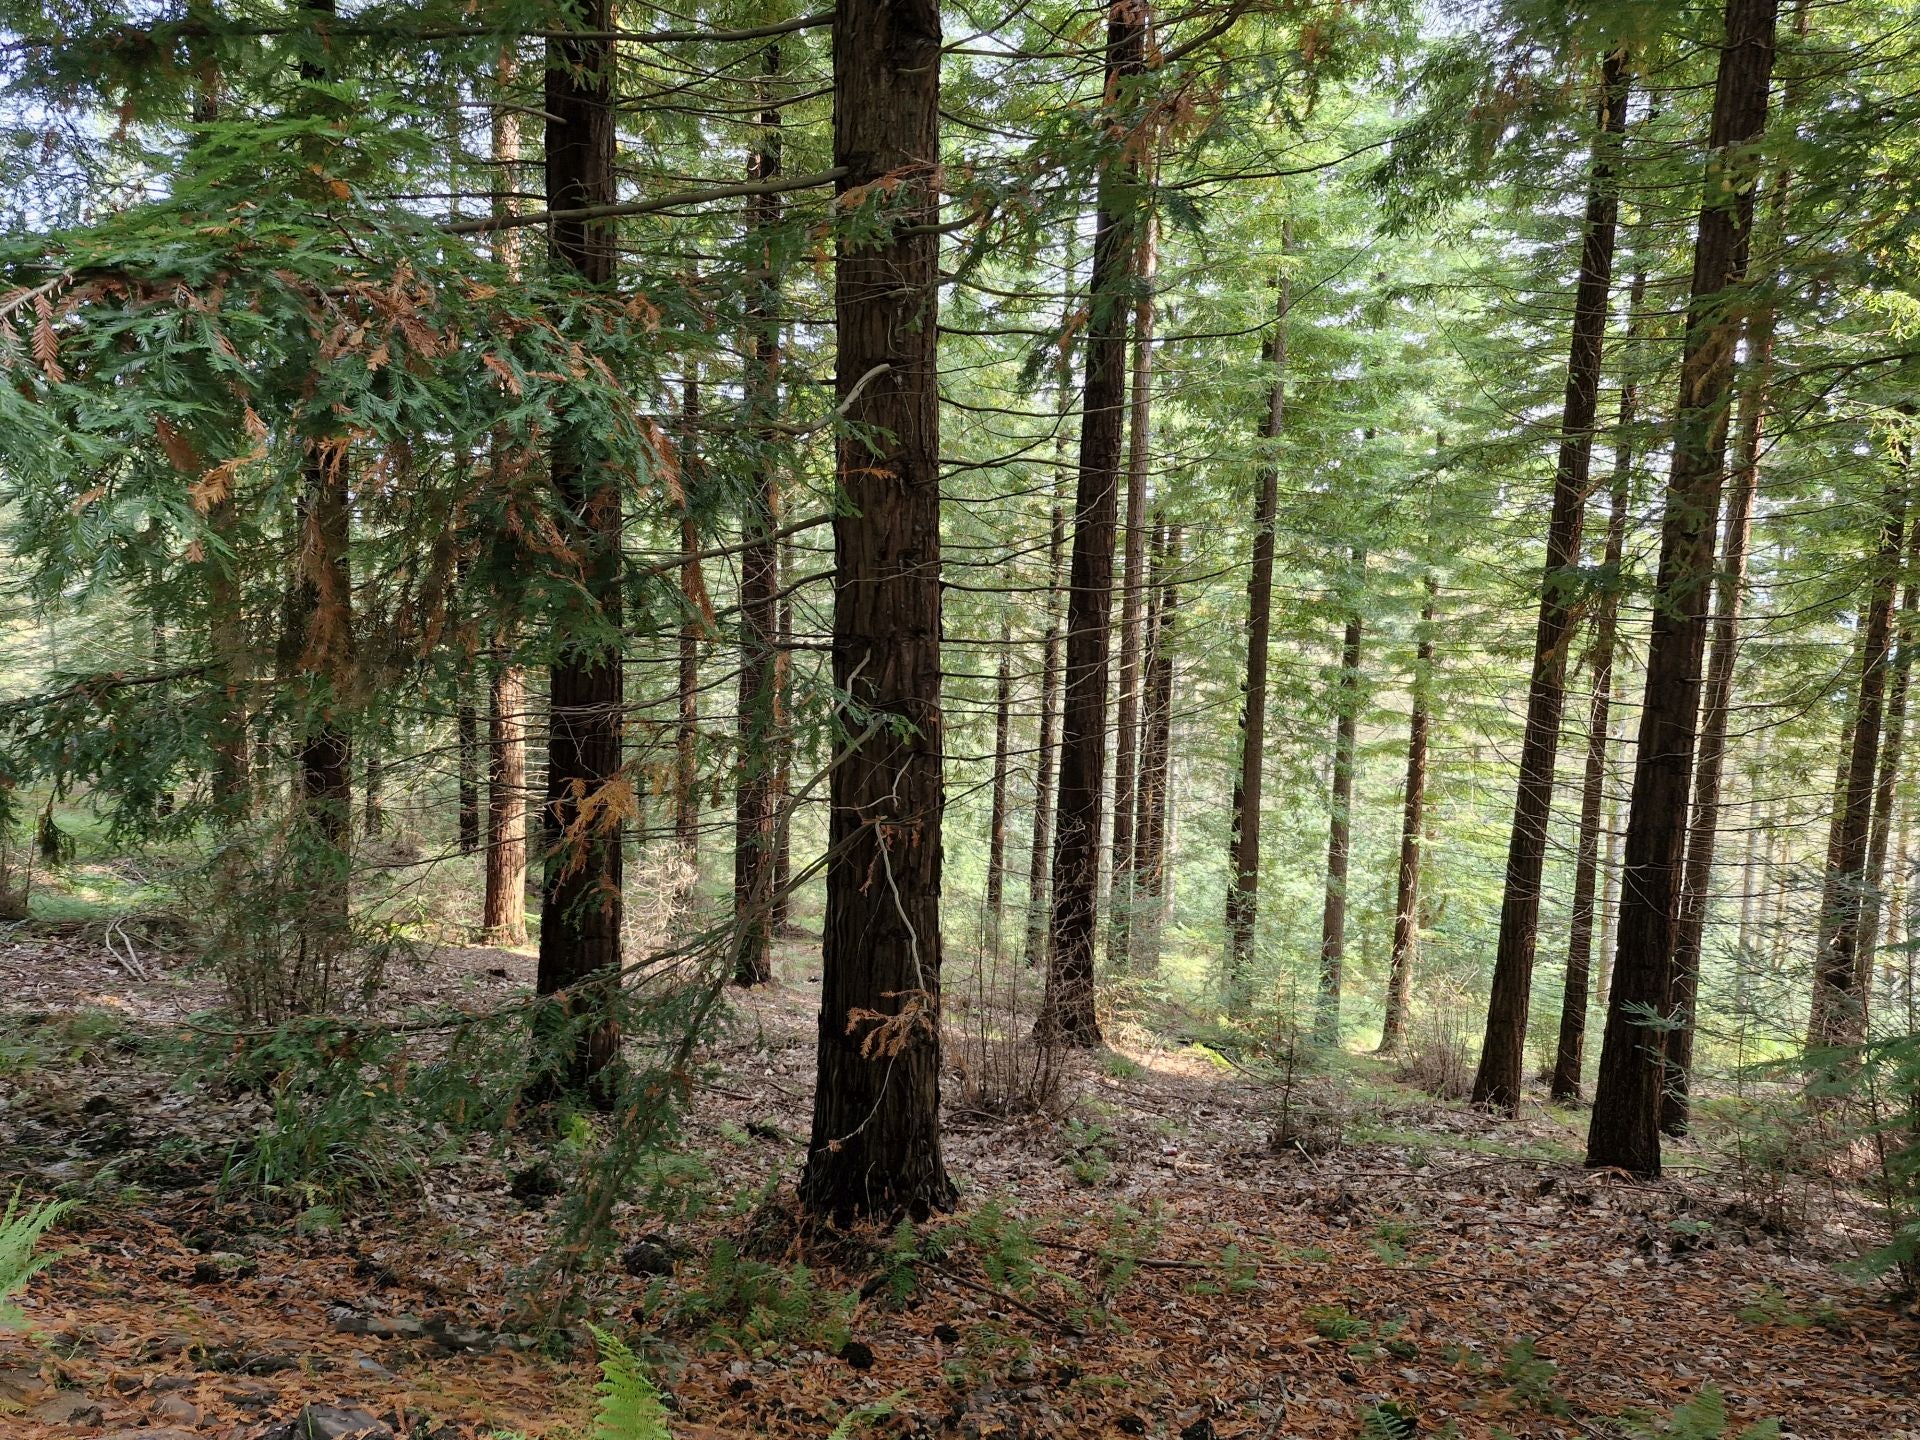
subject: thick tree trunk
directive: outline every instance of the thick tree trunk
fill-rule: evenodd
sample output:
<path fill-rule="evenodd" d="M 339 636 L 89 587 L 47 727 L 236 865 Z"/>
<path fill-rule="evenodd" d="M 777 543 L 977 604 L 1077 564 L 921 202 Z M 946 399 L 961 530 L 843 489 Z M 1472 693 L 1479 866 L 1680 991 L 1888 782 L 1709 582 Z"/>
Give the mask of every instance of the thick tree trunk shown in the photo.
<path fill-rule="evenodd" d="M 1882 734 L 1894 606 L 1908 503 L 1905 468 L 1888 493 L 1882 533 L 1863 605 L 1861 663 L 1838 824 L 1824 884 L 1822 911 L 1827 920 L 1825 944 L 1816 957 L 1807 1046 L 1810 1051 L 1858 1043 L 1865 1035 L 1864 994 L 1861 987 L 1860 957 L 1870 916 L 1866 895 L 1872 819 Z"/>
<path fill-rule="evenodd" d="M 1560 1024 L 1550 1088 L 1553 1098 L 1563 1104 L 1578 1101 L 1581 1091 L 1600 864 L 1619 609 L 1619 586 L 1629 505 L 1633 454 L 1631 431 L 1636 418 L 1637 386 L 1630 374 L 1622 381 L 1603 566 L 1613 578 L 1595 609 L 1589 661 L 1593 675 L 1566 971 Z M 1631 351 L 1647 283 L 1645 271 L 1639 271 L 1630 285 L 1628 340 Z M 1601 954 L 1606 957 L 1608 936 L 1603 919 Z"/>
<path fill-rule="evenodd" d="M 1002 618 L 995 692 L 995 738 L 989 822 L 985 907 L 987 949 L 996 962 L 1001 955 L 1004 910 L 1008 783 L 1012 689 L 1011 662 L 1012 636 L 1010 614 Z"/>
<path fill-rule="evenodd" d="M 1644 1024 L 1644 1015 L 1665 1005 L 1684 844 L 1705 632 L 1740 313 L 1725 294 L 1744 280 L 1753 219 L 1755 167 L 1752 147 L 1766 127 L 1778 0 L 1728 0 L 1711 123 L 1703 205 L 1698 224 L 1688 320 L 1646 665 L 1647 672 L 1627 830 L 1618 944 L 1586 1162 L 1652 1177 L 1661 1169 L 1658 1112 L 1664 1072 L 1662 1034 Z"/>
<path fill-rule="evenodd" d="M 584 577 L 583 597 L 554 618 L 556 659 L 550 664 L 548 778 L 544 825 L 546 839 L 537 992 L 558 999 L 539 1012 L 531 1092 L 537 1101 L 588 1090 L 597 1103 L 610 1103 L 621 1037 L 614 1002 L 620 972 L 623 866 L 620 806 L 610 791 L 622 783 L 623 690 L 620 574 L 621 496 L 598 460 L 600 440 L 555 417 L 548 464 L 564 538 Z M 583 0 L 572 16 L 587 38 L 549 38 L 545 72 L 546 208 L 564 212 L 610 205 L 616 200 L 613 71 L 610 0 Z M 591 288 L 610 287 L 616 268 L 615 234 L 611 222 L 570 219 L 551 222 L 548 247 L 554 268 Z"/>
<path fill-rule="evenodd" d="M 513 661 L 509 645 L 497 647 L 491 672 L 488 726 L 488 819 L 482 933 L 484 943 L 508 948 L 527 943 L 525 895 L 527 866 L 526 811 L 526 751 L 527 743 L 525 670 Z"/>
<path fill-rule="evenodd" d="M 1225 924 L 1227 936 L 1227 1003 L 1230 1014 L 1244 1014 L 1250 1005 L 1259 884 L 1266 720 L 1279 471 L 1277 448 L 1284 421 L 1290 281 L 1284 270 L 1276 277 L 1276 317 L 1263 357 L 1271 372 L 1267 407 L 1259 430 L 1266 447 L 1257 474 L 1252 555 L 1248 581 L 1248 621 L 1239 736 L 1240 763 L 1232 791 Z M 1282 255 L 1288 240 L 1283 230 Z"/>
<path fill-rule="evenodd" d="M 1148 504 L 1151 419 L 1152 342 L 1155 300 L 1152 291 L 1156 260 L 1154 225 L 1147 223 L 1140 228 L 1136 275 L 1141 291 L 1135 303 L 1127 468 L 1124 577 L 1122 594 L 1114 775 L 1108 948 L 1109 964 L 1123 970 L 1129 965 L 1135 889 L 1132 872 L 1144 667 L 1144 628 L 1147 590 Z"/>
<path fill-rule="evenodd" d="M 1524 732 L 1486 1030 L 1472 1094 L 1475 1102 L 1516 1112 L 1520 1102 L 1542 880 L 1565 695 L 1564 678 L 1567 652 L 1577 621 L 1577 571 L 1600 386 L 1618 210 L 1616 175 L 1620 142 L 1625 130 L 1632 67 L 1627 51 L 1616 48 L 1602 64 L 1599 130 L 1592 154 L 1557 464 Z"/>
<path fill-rule="evenodd" d="M 1724 534 L 1694 776 L 1691 818 L 1675 936 L 1667 1010 L 1675 1025 L 1666 1038 L 1667 1075 L 1661 1098 L 1660 1125 L 1664 1134 L 1684 1136 L 1690 1120 L 1689 1094 L 1700 970 L 1720 819 L 1722 780 L 1739 637 L 1739 627 L 1758 478 L 1758 458 L 1772 345 L 1772 316 L 1763 311 L 1748 318 L 1748 345 L 1753 364 L 1751 405 L 1745 398 L 1736 448 L 1733 487 L 1727 498 Z"/>
<path fill-rule="evenodd" d="M 1363 623 L 1357 611 L 1346 621 L 1337 696 L 1338 707 L 1331 783 L 1329 832 L 1318 987 L 1314 1028 L 1315 1040 L 1324 1045 L 1337 1045 L 1340 1039 L 1352 801 L 1355 774 Z M 1356 585 L 1364 567 L 1364 555 L 1356 548 L 1353 559 Z"/>
<path fill-rule="evenodd" d="M 1128 291 L 1137 246 L 1139 163 L 1129 145 L 1107 161 L 1100 177 L 1090 289 L 1083 405 L 1070 575 L 1061 754 L 1052 876 L 1051 950 L 1038 1030 L 1047 1039 L 1082 1048 L 1102 1043 L 1095 1011 L 1095 937 L 1104 779 L 1113 567 L 1120 460 L 1126 411 Z M 1116 0 L 1109 13 L 1106 55 L 1107 86 L 1108 124 L 1126 126 L 1132 88 L 1145 66 L 1145 8 L 1128 0 Z"/>
<path fill-rule="evenodd" d="M 734 983 L 746 987 L 771 981 L 776 814 L 773 787 L 777 695 L 779 486 L 774 468 L 779 443 L 772 427 L 778 412 L 781 325 L 772 233 L 781 217 L 780 197 L 766 194 L 747 202 L 747 226 L 762 238 L 758 261 L 769 277 L 756 285 L 748 306 L 744 354 L 747 418 L 759 455 L 753 487 L 746 500 L 740 556 L 741 671 L 740 675 L 734 861 Z M 773 106 L 770 84 L 761 83 L 760 139 L 746 166 L 749 181 L 777 179 L 781 170 L 780 111 Z M 779 48 L 771 44 L 766 51 L 766 73 L 771 80 L 779 74 Z"/>
<path fill-rule="evenodd" d="M 1594 1008 L 1603 1020 L 1608 1011 L 1620 905 L 1623 831 L 1619 795 L 1609 786 L 1606 804 L 1604 861 L 1599 922 L 1597 974 L 1594 989 Z M 1612 713 L 1624 711 L 1626 692 L 1622 678 L 1616 673 L 1611 709 Z M 1625 741 L 1625 734 L 1610 736 L 1609 745 L 1617 757 Z M 1615 760 L 1609 769 L 1618 768 Z"/>
<path fill-rule="evenodd" d="M 1411 1006 L 1412 974 L 1417 955 L 1420 924 L 1420 887 L 1428 766 L 1428 739 L 1434 654 L 1433 630 L 1438 584 L 1437 577 L 1429 570 L 1417 642 L 1411 699 L 1401 838 L 1395 893 L 1394 923 L 1380 1053 L 1396 1055 L 1403 1045 Z"/>
<path fill-rule="evenodd" d="M 950 1206 L 956 1194 L 942 1162 L 939 1128 L 942 772 L 939 417 L 935 347 L 938 273 L 940 14 L 933 0 L 838 0 L 833 31 L 834 148 L 839 194 L 876 195 L 900 216 L 878 242 L 841 238 L 836 261 L 836 386 L 848 425 L 837 446 L 832 682 L 847 699 L 830 780 L 830 835 L 816 1093 L 801 1198 L 808 1211 L 831 1219 L 921 1217 Z"/>

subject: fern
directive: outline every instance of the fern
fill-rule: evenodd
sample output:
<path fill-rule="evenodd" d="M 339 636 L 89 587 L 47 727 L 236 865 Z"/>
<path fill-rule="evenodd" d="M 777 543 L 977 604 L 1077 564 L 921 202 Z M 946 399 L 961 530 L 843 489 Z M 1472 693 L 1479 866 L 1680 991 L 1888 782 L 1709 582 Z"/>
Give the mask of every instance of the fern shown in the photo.
<path fill-rule="evenodd" d="M 20 1191 L 17 1187 L 0 1219 L 0 1328 L 14 1328 L 25 1318 L 12 1299 L 32 1276 L 52 1261 L 53 1255 L 35 1253 L 44 1233 L 70 1208 L 67 1202 L 53 1202 L 22 1209 Z"/>
<path fill-rule="evenodd" d="M 599 1347 L 600 1379 L 596 1387 L 598 1402 L 590 1440 L 670 1440 L 665 1409 L 658 1391 L 647 1376 L 637 1356 L 617 1337 L 598 1327 L 590 1327 Z"/>
<path fill-rule="evenodd" d="M 1655 1426 L 1629 1422 L 1625 1432 L 1634 1440 L 1729 1440 L 1727 1428 L 1729 1419 L 1724 1395 L 1714 1386 L 1706 1386 L 1696 1398 L 1675 1410 L 1667 1422 Z M 1730 1440 L 1777 1440 L 1781 1433 L 1780 1421 L 1767 1419 L 1746 1428 Z"/>
<path fill-rule="evenodd" d="M 848 1412 L 829 1435 L 827 1440 L 852 1440 L 856 1426 L 868 1421 L 882 1419 L 891 1414 L 894 1408 L 907 1392 L 902 1390 L 881 1399 L 859 1406 Z"/>

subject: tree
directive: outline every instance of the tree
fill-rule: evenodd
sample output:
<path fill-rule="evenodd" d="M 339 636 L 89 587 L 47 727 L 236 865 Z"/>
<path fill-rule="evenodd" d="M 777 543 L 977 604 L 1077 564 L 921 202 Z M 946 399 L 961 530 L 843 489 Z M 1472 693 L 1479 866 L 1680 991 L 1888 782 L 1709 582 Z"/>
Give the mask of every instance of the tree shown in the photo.
<path fill-rule="evenodd" d="M 860 1216 L 921 1218 L 950 1206 L 955 1193 L 942 1162 L 939 1127 L 942 810 L 939 418 L 935 345 L 941 28 L 932 0 L 838 0 L 833 36 L 834 154 L 844 204 L 861 207 L 839 238 L 835 263 L 836 387 L 846 427 L 837 439 L 834 549 L 833 680 L 843 700 L 830 785 L 829 854 L 815 1102 L 801 1196 L 809 1212 L 840 1222 Z"/>
<path fill-rule="evenodd" d="M 1412 686 L 1400 846 L 1396 877 L 1396 892 L 1388 987 L 1379 1052 L 1391 1056 L 1403 1046 L 1411 1003 L 1413 966 L 1417 955 L 1421 908 L 1420 883 L 1428 768 L 1431 678 L 1435 655 L 1433 633 L 1438 586 L 1437 576 L 1429 569 L 1425 581 L 1425 598 L 1420 619 Z"/>
<path fill-rule="evenodd" d="M 1248 617 L 1240 731 L 1240 763 L 1233 790 L 1226 906 L 1228 1006 L 1236 1014 L 1248 1007 L 1258 898 L 1268 682 L 1279 475 L 1278 457 L 1269 454 L 1258 468 L 1252 557 L 1247 590 Z M 1261 425 L 1262 438 L 1271 444 L 1279 439 L 1284 426 L 1290 280 L 1283 269 L 1276 277 L 1276 313 L 1263 358 L 1272 370 L 1267 409 Z"/>
<path fill-rule="evenodd" d="M 1320 1044 L 1335 1045 L 1340 1039 L 1352 819 L 1360 695 L 1363 622 L 1357 606 L 1350 612 L 1345 626 L 1337 684 L 1336 731 L 1331 770 L 1328 842 L 1314 1036 Z M 1358 584 L 1365 571 L 1365 554 L 1356 547 L 1352 559 L 1354 582 Z"/>
<path fill-rule="evenodd" d="M 554 999 L 545 1014 L 531 1089 L 537 1099 L 582 1092 L 609 1104 L 621 1036 L 612 995 L 622 964 L 622 827 L 632 794 L 622 770 L 623 676 L 621 649 L 621 491 L 614 458 L 597 437 L 563 411 L 555 416 L 548 466 L 563 536 L 584 580 L 577 600 L 555 619 L 554 658 L 549 667 L 548 752 L 544 866 L 537 993 Z M 545 174 L 550 264 L 586 287 L 607 287 L 614 281 L 617 250 L 611 220 L 591 214 L 616 202 L 613 61 L 610 0 L 586 0 L 573 17 L 575 30 L 547 40 L 545 75 Z"/>
<path fill-rule="evenodd" d="M 1579 547 L 1588 492 L 1593 432 L 1597 414 L 1618 213 L 1618 146 L 1626 128 L 1632 61 L 1623 47 L 1608 53 L 1601 70 L 1598 131 L 1592 155 L 1558 454 L 1522 747 L 1486 1030 L 1472 1094 L 1475 1102 L 1517 1112 L 1522 1090 L 1525 1045 L 1539 916 L 1541 880 L 1565 692 L 1565 661 L 1577 616 Z"/>
<path fill-rule="evenodd" d="M 1587 1163 L 1652 1176 L 1660 1170 L 1658 1110 L 1664 1079 L 1664 1045 L 1648 1017 L 1664 1015 L 1686 827 L 1707 612 L 1739 319 L 1739 287 L 1745 276 L 1754 214 L 1754 145 L 1765 132 L 1777 18 L 1776 0 L 1728 0 L 1710 124 L 1703 201 L 1698 220 L 1669 480 L 1666 491 L 1639 736 L 1627 824 L 1616 958 L 1588 1141 Z"/>

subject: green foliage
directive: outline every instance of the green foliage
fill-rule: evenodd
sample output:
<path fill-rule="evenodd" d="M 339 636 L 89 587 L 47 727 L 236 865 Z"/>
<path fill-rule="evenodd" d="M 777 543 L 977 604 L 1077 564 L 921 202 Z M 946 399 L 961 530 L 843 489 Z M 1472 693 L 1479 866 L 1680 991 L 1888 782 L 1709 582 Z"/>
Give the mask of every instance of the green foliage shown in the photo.
<path fill-rule="evenodd" d="M 1708 1385 L 1692 1400 L 1679 1407 L 1666 1420 L 1625 1418 L 1619 1433 L 1634 1440 L 1774 1440 L 1783 1433 L 1780 1421 L 1769 1418 L 1745 1427 L 1730 1437 L 1728 1429 L 1730 1420 L 1724 1395 L 1714 1386 Z"/>
<path fill-rule="evenodd" d="M 1370 1328 L 1368 1322 L 1354 1315 L 1344 1305 L 1327 1303 L 1309 1305 L 1303 1314 L 1313 1327 L 1315 1334 L 1325 1339 L 1344 1342 L 1367 1334 Z"/>
<path fill-rule="evenodd" d="M 1522 1336 L 1510 1344 L 1501 1360 L 1500 1375 L 1511 1387 L 1511 1392 L 1516 1402 L 1545 1414 L 1564 1416 L 1571 1414 L 1571 1403 L 1558 1387 L 1559 1372 L 1557 1362 L 1538 1355 L 1533 1337 Z"/>
<path fill-rule="evenodd" d="M 20 1190 L 17 1186 L 0 1218 L 0 1329 L 18 1327 L 24 1320 L 13 1299 L 30 1279 L 55 1258 L 38 1250 L 41 1239 L 71 1206 L 64 1202 L 50 1202 L 22 1207 Z"/>
<path fill-rule="evenodd" d="M 1090 1188 L 1104 1185 L 1112 1174 L 1112 1147 L 1116 1139 L 1110 1130 L 1096 1121 L 1070 1115 L 1065 1125 L 1063 1158 L 1074 1177 L 1079 1183 Z"/>
<path fill-rule="evenodd" d="M 1414 1440 L 1419 1432 L 1419 1414 L 1411 1405 L 1389 1401 L 1370 1407 L 1363 1415 L 1360 1440 Z"/>
<path fill-rule="evenodd" d="M 597 1326 L 591 1328 L 599 1349 L 600 1378 L 596 1386 L 597 1406 L 590 1433 L 591 1440 L 671 1440 L 666 1411 L 658 1391 L 631 1349 L 611 1333 Z"/>
<path fill-rule="evenodd" d="M 698 1335 L 698 1343 L 705 1348 L 736 1348 L 753 1356 L 767 1355 L 789 1344 L 806 1343 L 837 1351 L 846 1341 L 859 1293 L 834 1294 L 822 1289 L 812 1269 L 804 1264 L 783 1266 L 746 1255 L 737 1241 L 725 1236 L 716 1238 L 703 1265 L 687 1275 L 671 1280 L 662 1278 L 649 1287 L 642 1306 L 660 1326 L 690 1329 Z"/>

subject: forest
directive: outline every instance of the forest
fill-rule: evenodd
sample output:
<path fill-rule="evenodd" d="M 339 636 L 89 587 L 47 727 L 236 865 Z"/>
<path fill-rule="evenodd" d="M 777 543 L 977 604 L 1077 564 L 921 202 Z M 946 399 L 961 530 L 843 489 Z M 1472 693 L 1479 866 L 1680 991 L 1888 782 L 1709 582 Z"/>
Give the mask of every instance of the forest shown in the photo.
<path fill-rule="evenodd" d="M 0 1434 L 25 1440 L 1081 1440 L 1914 1439 L 1920 1436 L 1920 703 L 1920 3 L 1910 0 L 878 0 L 682 0 L 0 0 Z"/>

